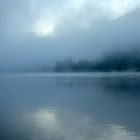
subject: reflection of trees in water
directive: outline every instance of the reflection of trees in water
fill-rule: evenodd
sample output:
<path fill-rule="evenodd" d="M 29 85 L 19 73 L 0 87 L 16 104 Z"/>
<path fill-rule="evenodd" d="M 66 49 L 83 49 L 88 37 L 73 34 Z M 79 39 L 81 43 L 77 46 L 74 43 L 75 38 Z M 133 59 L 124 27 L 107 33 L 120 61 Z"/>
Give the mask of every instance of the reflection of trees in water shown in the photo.
<path fill-rule="evenodd" d="M 105 76 L 107 75 L 99 76 L 91 75 L 91 77 L 77 77 L 68 77 L 64 80 L 63 78 L 59 80 L 57 87 L 58 86 L 62 87 L 65 89 L 70 89 L 64 94 L 68 97 L 66 99 L 65 97 L 66 109 L 80 112 L 84 114 L 89 114 L 94 115 L 94 117 L 105 122 L 109 122 L 118 125 L 122 126 L 129 131 L 135 132 L 138 135 L 140 135 L 140 124 L 139 126 L 140 118 L 140 109 L 139 111 L 140 103 L 140 77 L 137 75 L 124 75 L 116 74 L 116 76 L 115 77 L 112 73 L 111 76 Z M 62 101 L 61 99 L 62 104 L 64 103 L 63 99 Z M 68 92 L 69 94 L 66 93 Z"/>
<path fill-rule="evenodd" d="M 5 101 L 9 101 L 11 106 L 14 105 L 15 109 L 16 110 L 12 110 L 15 115 L 19 110 L 25 114 L 27 110 L 31 110 L 28 112 L 34 112 L 39 109 L 44 108 L 54 108 L 55 112 L 37 112 L 35 119 L 39 125 L 35 128 L 27 122 L 19 123 L 15 124 L 11 124 L 11 126 L 6 125 L 8 127 L 6 132 L 3 132 L 0 128 L 0 133 L 3 133 L 0 137 L 2 139 L 11 140 L 10 136 L 16 136 L 16 134 L 23 135 L 24 133 L 24 138 L 29 140 L 34 138 L 28 138 L 28 136 L 37 134 L 37 138 L 39 139 L 42 133 L 49 134 L 50 130 L 53 135 L 56 131 L 58 132 L 54 134 L 61 134 L 60 137 L 55 136 L 51 139 L 47 138 L 50 140 L 66 139 L 70 135 L 70 139 L 78 139 L 78 135 L 80 135 L 80 140 L 90 140 L 87 135 L 93 136 L 93 130 L 95 135 L 96 131 L 99 136 L 106 132 L 106 139 L 113 140 L 108 136 L 112 136 L 112 133 L 117 136 L 112 137 L 117 140 L 125 135 L 124 140 L 127 138 L 129 140 L 136 140 L 136 137 L 132 137 L 135 135 L 140 136 L 140 109 L 139 111 L 140 103 L 140 95 L 139 97 L 140 89 L 140 81 L 138 76 L 119 76 L 121 75 L 113 76 L 96 76 L 82 76 L 65 76 L 54 78 L 43 77 L 38 79 L 32 77 L 27 80 L 20 79 L 18 83 L 20 88 L 17 88 L 17 82 L 13 83 L 11 87 L 3 89 Z M 57 126 L 62 126 L 56 130 L 55 126 L 51 126 L 54 121 L 58 121 Z M 5 121 L 8 124 L 7 120 L 17 120 L 16 116 L 12 119 L 10 114 Z M 45 125 L 49 126 L 47 133 L 44 127 L 47 127 Z M 0 124 L 4 122 L 2 119 L 0 119 Z M 19 135 L 18 140 L 23 140 L 22 139 Z M 5 81 L 5 86 L 9 85 Z M 6 111 L 11 109 L 9 106 Z M 50 113 L 56 113 L 56 116 L 52 114 Z M 16 97 L 16 101 L 12 99 Z M 47 116 L 51 120 L 46 119 Z M 9 92 L 8 96 L 5 95 Z M 28 128 L 29 127 L 33 127 L 32 129 Z M 72 112 L 70 114 L 66 112 Z M 7 136 L 3 136 L 6 134 L 7 132 Z M 11 99 L 12 95 L 14 97 Z M 5 104 L 3 102 L 1 105 Z M 7 103 L 5 102 L 5 103 L 7 107 Z M 98 129 L 101 127 L 103 129 Z M 101 140 L 106 140 L 102 138 Z M 43 121 L 47 121 L 46 123 Z M 15 126 L 18 125 L 19 127 Z M 39 129 L 41 132 L 40 134 Z"/>
<path fill-rule="evenodd" d="M 116 97 L 119 93 L 120 96 L 124 96 L 124 95 L 133 97 L 137 95 L 138 96 L 140 96 L 140 78 L 139 76 L 135 76 L 131 77 L 132 76 L 125 77 L 121 76 L 123 77 L 107 78 L 102 79 L 101 84 L 99 84 L 107 90 L 112 91 L 112 93 L 116 94 Z M 115 93 L 117 92 L 118 94 Z"/>
<path fill-rule="evenodd" d="M 140 77 L 135 76 L 133 77 L 126 77 L 112 78 L 108 78 L 103 80 L 100 85 L 104 93 L 103 94 L 105 98 L 109 98 L 109 100 L 111 103 L 109 107 L 109 110 L 107 115 L 109 119 L 115 123 L 120 124 L 124 126 L 129 130 L 136 133 L 136 134 L 140 136 L 140 124 L 139 126 L 140 118 L 140 108 L 139 110 L 140 104 Z M 104 82 L 105 81 L 107 82 Z"/>

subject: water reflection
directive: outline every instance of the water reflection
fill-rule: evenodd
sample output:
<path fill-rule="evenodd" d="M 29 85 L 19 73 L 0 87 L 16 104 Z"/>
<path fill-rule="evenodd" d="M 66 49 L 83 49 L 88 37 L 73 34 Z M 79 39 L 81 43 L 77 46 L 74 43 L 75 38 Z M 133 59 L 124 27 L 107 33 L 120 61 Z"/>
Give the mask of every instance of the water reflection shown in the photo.
<path fill-rule="evenodd" d="M 70 140 L 123 140 L 136 140 L 140 139 L 140 112 L 139 108 L 140 104 L 140 75 L 99 75 L 101 74 L 93 75 L 68 75 L 1 75 L 0 78 L 0 140 Z"/>
<path fill-rule="evenodd" d="M 62 112 L 64 113 L 55 112 L 54 110 L 50 110 L 44 109 L 43 110 L 39 110 L 36 112 L 29 115 L 29 120 L 31 119 L 34 125 L 34 129 L 35 127 L 40 128 L 35 130 L 33 137 L 37 139 L 39 139 L 41 137 L 43 137 L 43 139 L 56 140 L 94 140 L 92 139 L 101 140 L 122 140 L 120 139 L 127 140 L 137 140 L 139 139 L 135 134 L 134 132 L 127 131 L 125 127 L 123 126 L 113 124 L 109 123 L 104 123 L 100 121 L 85 115 L 72 113 L 73 112 Z"/>

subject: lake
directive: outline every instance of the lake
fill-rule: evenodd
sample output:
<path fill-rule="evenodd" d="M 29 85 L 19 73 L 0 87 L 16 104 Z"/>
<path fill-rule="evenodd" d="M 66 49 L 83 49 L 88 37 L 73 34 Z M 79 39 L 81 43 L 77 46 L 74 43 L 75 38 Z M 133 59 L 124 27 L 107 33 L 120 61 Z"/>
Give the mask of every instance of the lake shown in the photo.
<path fill-rule="evenodd" d="M 102 73 L 88 74 L 84 73 L 78 74 L 72 74 L 67 74 L 0 74 L 0 140 L 140 140 L 140 74 L 128 73 L 129 74 L 121 73 L 123 74 L 112 73 L 108 74 Z"/>

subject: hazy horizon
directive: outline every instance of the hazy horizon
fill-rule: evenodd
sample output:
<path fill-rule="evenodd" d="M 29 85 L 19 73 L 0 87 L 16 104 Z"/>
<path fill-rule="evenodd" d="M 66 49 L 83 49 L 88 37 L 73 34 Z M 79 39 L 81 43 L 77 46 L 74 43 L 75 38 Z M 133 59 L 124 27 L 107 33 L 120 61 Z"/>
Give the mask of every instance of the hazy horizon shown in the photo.
<path fill-rule="evenodd" d="M 0 26 L 1 31 L 0 34 L 0 68 L 9 69 L 23 68 L 35 66 L 45 65 L 49 66 L 53 65 L 56 61 L 61 60 L 68 58 L 78 59 L 78 60 L 82 59 L 92 60 L 100 58 L 109 53 L 128 51 L 135 48 L 139 49 L 140 42 L 139 38 L 140 34 L 140 29 L 138 28 L 140 24 L 140 0 L 72 0 L 66 0 L 68 1 L 60 0 L 51 0 L 53 1 L 45 0 L 6 0 L 4 1 L 0 0 L 0 11 L 1 15 Z"/>

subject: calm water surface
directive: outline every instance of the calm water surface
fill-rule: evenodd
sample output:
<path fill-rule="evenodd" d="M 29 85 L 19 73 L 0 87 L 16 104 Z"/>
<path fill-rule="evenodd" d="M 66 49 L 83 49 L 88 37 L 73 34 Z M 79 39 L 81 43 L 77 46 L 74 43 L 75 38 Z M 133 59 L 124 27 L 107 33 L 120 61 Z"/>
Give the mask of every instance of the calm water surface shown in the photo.
<path fill-rule="evenodd" d="M 0 77 L 0 140 L 140 140 L 140 74 L 1 74 Z"/>

